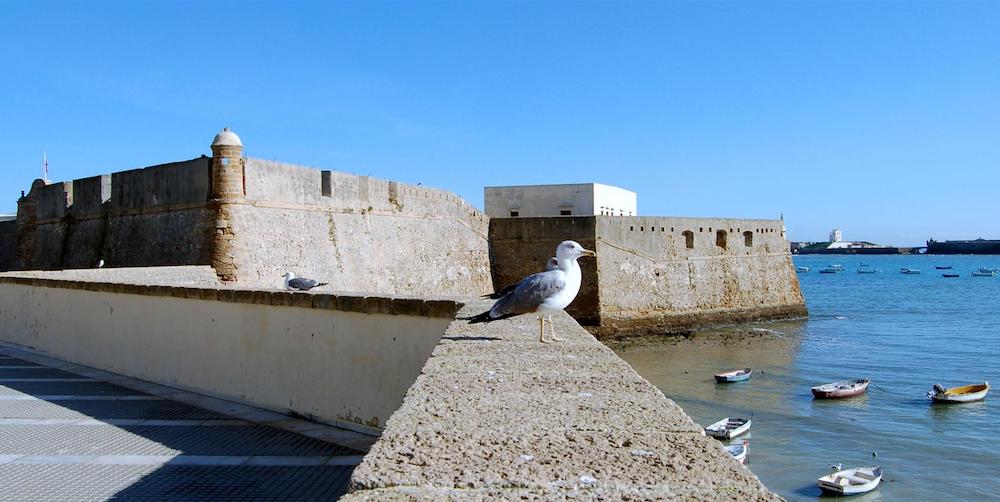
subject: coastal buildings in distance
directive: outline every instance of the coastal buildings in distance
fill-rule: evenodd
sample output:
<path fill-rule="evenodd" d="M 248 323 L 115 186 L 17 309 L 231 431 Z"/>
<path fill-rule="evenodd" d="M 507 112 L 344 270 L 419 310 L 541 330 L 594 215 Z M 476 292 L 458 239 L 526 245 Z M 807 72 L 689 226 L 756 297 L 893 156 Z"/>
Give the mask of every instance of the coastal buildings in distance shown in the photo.
<path fill-rule="evenodd" d="M 505 286 L 542 269 L 559 242 L 570 238 L 599 253 L 596 262 L 583 266 L 585 282 L 568 312 L 598 335 L 682 332 L 713 324 L 804 316 L 806 312 L 782 220 L 637 216 L 636 193 L 597 183 L 485 188 L 485 214 L 451 193 L 427 187 L 246 157 L 242 140 L 226 128 L 211 143 L 211 156 L 62 182 L 35 181 L 19 201 L 15 220 L 0 221 L 0 270 L 55 270 L 103 267 L 212 266 L 220 284 L 242 288 L 278 288 L 285 271 L 318 279 L 339 290 L 424 298 L 429 296 L 474 297 Z"/>
<path fill-rule="evenodd" d="M 823 242 L 790 242 L 790 249 L 793 254 L 859 254 L 866 255 L 899 254 L 1000 254 L 1000 240 L 989 240 L 985 239 L 937 241 L 932 238 L 926 241 L 927 247 L 901 247 L 887 246 L 864 241 L 843 241 L 841 230 L 835 229 L 830 232 L 829 241 Z"/>
<path fill-rule="evenodd" d="M 841 229 L 833 229 L 830 233 L 828 242 L 790 242 L 790 251 L 794 254 L 850 254 L 873 255 L 906 254 L 914 254 L 920 252 L 922 248 L 916 247 L 898 247 L 882 245 L 864 241 L 844 241 Z"/>

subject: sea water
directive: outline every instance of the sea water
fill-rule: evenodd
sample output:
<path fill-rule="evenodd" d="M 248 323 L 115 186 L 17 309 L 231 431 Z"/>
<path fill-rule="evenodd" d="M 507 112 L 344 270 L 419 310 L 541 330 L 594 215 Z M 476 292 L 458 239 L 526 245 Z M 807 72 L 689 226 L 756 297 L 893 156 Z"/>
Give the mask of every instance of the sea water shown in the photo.
<path fill-rule="evenodd" d="M 794 256 L 795 265 L 813 267 L 810 272 L 797 274 L 809 312 L 808 320 L 766 323 L 702 332 L 687 338 L 677 337 L 649 344 L 616 348 L 620 355 L 703 426 L 728 416 L 752 417 L 749 468 L 774 492 L 790 500 L 811 500 L 821 496 L 815 479 L 830 472 L 830 465 L 856 466 L 881 465 L 885 473 L 882 485 L 874 492 L 852 500 L 1000 500 L 1000 405 L 1000 391 L 994 391 L 985 401 L 961 404 L 934 404 L 926 395 L 936 382 L 948 387 L 989 381 L 1000 384 L 1000 278 L 970 276 L 978 267 L 1000 267 L 1000 256 L 812 256 Z M 840 400 L 813 400 L 809 387 L 857 377 L 873 380 L 865 396 Z M 712 373 L 751 366 L 754 376 L 745 383 L 716 384 Z M 819 269 L 833 263 L 843 264 L 845 272 L 820 275 Z M 860 262 L 879 270 L 876 274 L 857 274 Z M 900 274 L 901 267 L 921 269 L 920 275 Z M 935 265 L 952 265 L 952 270 L 936 270 Z M 958 273 L 959 278 L 944 278 L 941 273 Z"/>

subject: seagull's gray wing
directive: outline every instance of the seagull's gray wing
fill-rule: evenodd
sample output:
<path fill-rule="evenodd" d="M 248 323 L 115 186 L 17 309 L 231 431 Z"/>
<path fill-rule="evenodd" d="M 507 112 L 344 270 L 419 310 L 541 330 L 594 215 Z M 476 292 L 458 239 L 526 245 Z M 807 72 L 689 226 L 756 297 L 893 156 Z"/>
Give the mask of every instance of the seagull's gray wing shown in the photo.
<path fill-rule="evenodd" d="M 495 318 L 507 315 L 514 315 L 535 312 L 544 301 L 557 293 L 565 287 L 564 273 L 558 270 L 554 270 L 534 274 L 527 277 L 520 282 L 513 291 L 500 299 L 490 310 L 490 317 Z"/>
<path fill-rule="evenodd" d="M 289 286 L 295 289 L 304 290 L 308 290 L 318 285 L 317 281 L 311 279 L 299 278 L 295 278 L 288 281 Z"/>

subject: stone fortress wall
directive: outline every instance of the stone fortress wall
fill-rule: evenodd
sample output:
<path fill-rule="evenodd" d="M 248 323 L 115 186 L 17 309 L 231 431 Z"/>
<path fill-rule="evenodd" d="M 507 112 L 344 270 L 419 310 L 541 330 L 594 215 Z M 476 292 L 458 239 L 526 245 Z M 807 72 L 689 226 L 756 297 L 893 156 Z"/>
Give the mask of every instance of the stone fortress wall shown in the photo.
<path fill-rule="evenodd" d="M 494 280 L 499 287 L 511 283 L 523 275 L 540 271 L 560 240 L 570 237 L 597 252 L 597 259 L 580 259 L 583 281 L 580 294 L 567 311 L 599 335 L 610 336 L 637 333 L 664 333 L 688 331 L 702 326 L 754 320 L 805 316 L 806 311 L 781 221 L 707 218 L 590 216 L 553 218 L 496 218 L 491 221 L 490 237 Z"/>
<path fill-rule="evenodd" d="M 120 267 L 210 264 L 207 238 L 212 214 L 207 206 L 210 190 L 210 158 L 201 158 L 70 181 L 47 184 L 37 179 L 28 194 L 19 200 L 16 225 L 17 261 L 10 269 L 30 270 L 34 269 L 93 268 L 102 259 L 108 267 Z"/>
<path fill-rule="evenodd" d="M 96 267 L 102 259 L 105 267 L 212 265 L 222 281 L 251 287 L 278 287 L 286 271 L 328 282 L 334 290 L 403 294 L 469 296 L 492 291 L 487 248 L 488 218 L 455 195 L 445 191 L 367 177 L 242 157 L 242 145 L 236 135 L 224 130 L 234 138 L 234 144 L 213 145 L 213 156 L 70 181 L 46 184 L 39 179 L 19 201 L 17 222 L 0 226 L 0 270 L 48 270 Z"/>
<path fill-rule="evenodd" d="M 232 230 L 236 237 L 232 251 L 240 280 L 256 284 L 275 284 L 286 271 L 329 282 L 338 290 L 371 291 L 392 294 L 426 294 L 466 296 L 482 294 L 491 290 L 487 246 L 488 218 L 454 194 L 444 191 L 396 182 L 255 159 L 247 159 L 245 169 L 246 197 L 230 207 Z"/>

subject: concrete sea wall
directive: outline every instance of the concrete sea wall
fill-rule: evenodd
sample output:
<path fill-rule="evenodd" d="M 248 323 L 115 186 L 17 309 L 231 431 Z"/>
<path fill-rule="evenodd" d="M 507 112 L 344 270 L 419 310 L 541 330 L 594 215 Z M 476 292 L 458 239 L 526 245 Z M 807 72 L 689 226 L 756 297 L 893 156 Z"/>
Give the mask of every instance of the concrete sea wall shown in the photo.
<path fill-rule="evenodd" d="M 35 349 L 64 360 L 158 383 L 289 413 L 364 432 L 377 433 L 397 407 L 455 313 L 458 304 L 450 301 L 192 287 L 158 286 L 14 276 L 0 276 L 0 340 Z"/>
<path fill-rule="evenodd" d="M 535 316 L 523 316 L 493 323 L 471 325 L 460 319 L 451 324 L 382 435 L 353 474 L 347 500 L 624 500 L 775 501 L 781 498 L 769 492 L 751 472 L 728 456 L 718 441 L 705 437 L 698 426 L 677 406 L 566 314 L 554 315 L 556 331 L 568 341 L 552 344 L 538 343 Z M 459 319 L 486 310 L 490 303 L 476 302 L 459 311 Z"/>
<path fill-rule="evenodd" d="M 592 217 L 513 218 L 491 220 L 490 233 L 494 280 L 498 285 L 511 283 L 526 274 L 540 271 L 560 240 L 573 239 L 597 251 L 597 260 L 580 259 L 583 281 L 580 297 L 566 310 L 601 336 L 615 336 L 624 334 L 678 332 L 715 324 L 803 316 L 806 312 L 781 220 L 765 220 L 701 218 L 596 216 Z"/>

